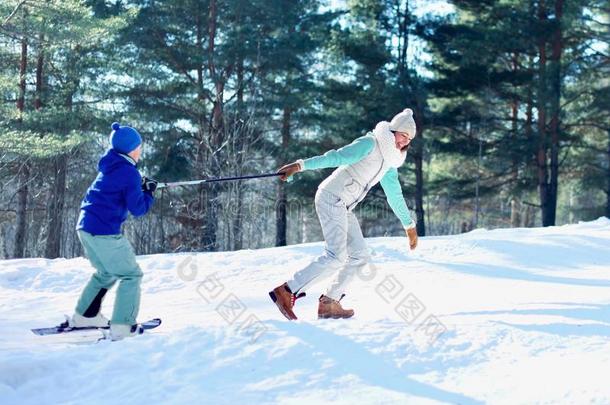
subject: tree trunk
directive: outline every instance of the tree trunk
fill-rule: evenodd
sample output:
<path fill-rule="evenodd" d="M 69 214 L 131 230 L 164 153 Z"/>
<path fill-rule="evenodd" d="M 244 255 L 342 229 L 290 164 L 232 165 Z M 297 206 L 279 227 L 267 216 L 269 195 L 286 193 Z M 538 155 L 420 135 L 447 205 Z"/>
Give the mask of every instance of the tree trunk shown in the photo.
<path fill-rule="evenodd" d="M 19 92 L 16 104 L 19 114 L 18 121 L 22 124 L 23 115 L 25 107 L 26 75 L 27 65 L 27 61 L 28 45 L 27 38 L 24 36 L 21 40 L 21 54 L 20 59 L 19 82 Z"/>
<path fill-rule="evenodd" d="M 610 129 L 607 131 L 608 135 L 608 143 L 607 158 L 608 166 L 606 176 L 607 174 L 607 188 L 606 193 L 607 197 L 606 210 L 606 217 L 610 219 Z"/>
<path fill-rule="evenodd" d="M 244 166 L 244 157 L 247 156 L 245 145 L 247 141 L 246 139 L 248 134 L 247 127 L 241 120 L 244 115 L 244 57 L 239 53 L 237 65 L 237 113 L 238 123 L 234 124 L 235 130 L 232 136 L 238 139 L 234 139 L 235 149 L 238 154 L 238 163 L 237 167 L 242 171 Z M 243 188 L 240 181 L 235 186 L 236 209 L 231 220 L 233 231 L 233 250 L 241 250 L 243 246 L 243 227 L 242 223 L 243 213 Z"/>
<path fill-rule="evenodd" d="M 17 222 L 15 236 L 15 241 L 13 257 L 16 258 L 23 258 L 25 255 L 27 227 L 27 211 L 28 189 L 28 184 L 30 180 L 30 169 L 28 163 L 24 163 L 21 168 L 19 175 L 19 186 L 17 192 L 17 201 L 16 216 Z"/>
<path fill-rule="evenodd" d="M 207 251 L 215 251 L 217 248 L 217 232 L 218 224 L 217 220 L 218 216 L 218 193 L 216 184 L 210 184 L 201 186 L 202 189 L 200 193 L 200 207 L 204 207 L 202 212 L 203 216 L 203 222 L 202 237 L 201 241 L 202 245 L 202 250 Z"/>
<path fill-rule="evenodd" d="M 21 166 L 18 175 L 17 201 L 16 216 L 16 223 L 15 242 L 13 256 L 16 258 L 21 258 L 25 256 L 27 225 L 26 214 L 27 216 L 28 184 L 30 180 L 30 171 L 29 164 L 26 160 Z M 22 125 L 25 106 L 26 76 L 27 64 L 27 57 L 28 47 L 27 38 L 24 36 L 21 41 L 21 50 L 19 78 L 19 92 L 16 105 L 19 113 L 18 120 L 19 126 Z M 25 20 L 26 10 L 24 7 L 24 18 Z"/>
<path fill-rule="evenodd" d="M 535 226 L 535 215 L 536 211 L 532 205 L 527 205 L 525 211 L 524 226 L 530 228 Z"/>
<path fill-rule="evenodd" d="M 536 143 L 533 120 L 534 122 L 534 115 L 533 111 L 534 107 L 533 92 L 532 86 L 527 86 L 527 100 L 525 124 L 524 128 L 527 145 L 526 174 L 525 174 L 527 178 L 535 178 L 537 167 L 537 156 Z M 528 68 L 532 72 L 534 69 L 534 63 L 532 58 L 528 58 Z M 527 226 L 527 222 L 525 220 L 523 225 Z M 528 188 L 529 190 L 529 183 Z"/>
<path fill-rule="evenodd" d="M 237 65 L 237 112 L 239 118 L 243 118 L 244 108 L 244 89 L 245 85 L 244 80 L 244 57 L 240 54 Z"/>
<path fill-rule="evenodd" d="M 42 106 L 42 96 L 43 90 L 44 70 L 43 72 L 44 64 L 44 49 L 43 45 L 44 41 L 44 37 L 41 33 L 39 44 L 39 52 L 37 57 L 36 78 L 36 86 L 35 95 L 34 106 L 36 110 L 40 110 Z"/>
<path fill-rule="evenodd" d="M 242 197 L 243 199 L 242 187 L 238 184 L 236 187 L 236 202 L 237 206 L 232 223 L 233 229 L 233 250 L 241 250 L 243 246 L 243 233 L 242 216 L 243 204 Z"/>
<path fill-rule="evenodd" d="M 414 94 L 413 100 L 415 105 L 414 118 L 417 129 L 417 138 L 413 146 L 414 150 L 413 154 L 415 165 L 416 182 L 415 197 L 416 229 L 419 236 L 425 236 L 426 232 L 424 204 L 424 186 L 423 163 L 424 141 L 424 123 L 423 119 L 425 108 L 425 101 L 420 90 L 417 76 L 412 81 L 409 72 L 408 59 L 409 37 L 409 29 L 412 22 L 410 17 L 409 2 L 408 0 L 404 2 L 403 12 L 400 10 L 401 6 L 399 2 L 396 3 L 396 10 L 398 30 L 398 47 L 399 47 L 397 68 L 401 84 L 406 94 Z"/>
<path fill-rule="evenodd" d="M 278 185 L 278 192 L 276 204 L 276 246 L 286 246 L 287 242 L 287 206 L 288 202 L 285 182 L 280 181 Z M 285 106 L 283 110 L 283 117 L 281 134 L 282 136 L 282 151 L 279 155 L 283 157 L 286 156 L 286 152 L 290 141 L 290 133 L 291 111 L 289 107 Z"/>
<path fill-rule="evenodd" d="M 424 185 L 423 162 L 424 140 L 423 108 L 419 108 L 415 117 L 417 130 L 418 139 L 415 146 L 416 148 L 414 155 L 415 165 L 416 185 L 415 189 L 416 221 L 417 232 L 419 236 L 425 236 L 426 234 L 424 203 Z"/>
<path fill-rule="evenodd" d="M 165 229 L 164 223 L 165 219 L 164 198 L 163 189 L 157 199 L 156 206 L 158 207 L 157 224 L 157 232 L 159 236 L 159 244 L 155 247 L 157 248 L 155 253 L 165 253 L 168 246 Z"/>
<path fill-rule="evenodd" d="M 514 96 L 511 103 L 511 129 L 513 141 L 517 144 L 519 142 L 518 125 L 518 121 L 519 101 L 516 95 Z M 520 197 L 514 191 L 511 201 L 511 214 L 510 219 L 512 227 L 520 227 Z M 512 163 L 512 180 L 514 185 L 518 187 L 519 177 L 519 160 L 515 154 Z M 513 55 L 512 65 L 513 73 L 517 73 L 519 69 L 519 55 L 515 52 Z"/>
<path fill-rule="evenodd" d="M 520 200 L 516 197 L 514 197 L 511 201 L 511 226 L 514 227 L 520 227 L 521 225 L 521 205 Z"/>
<path fill-rule="evenodd" d="M 403 12 L 401 12 L 399 3 L 396 4 L 397 20 L 397 24 L 399 29 L 398 36 L 398 70 L 404 72 L 408 68 L 407 64 L 407 60 L 409 43 L 409 27 L 410 23 L 409 4 L 408 0 L 405 3 Z"/>
<path fill-rule="evenodd" d="M 216 202 L 217 198 L 215 185 L 211 184 L 208 186 L 199 186 L 199 199 L 196 210 L 186 213 L 183 225 L 188 228 L 197 229 L 200 233 L 200 237 L 184 239 L 190 248 L 198 248 L 202 250 L 212 251 L 216 249 L 217 213 Z M 213 128 L 209 128 L 205 111 L 204 72 L 204 65 L 198 65 L 196 69 L 197 73 L 197 87 L 198 101 L 201 106 L 198 118 L 198 164 L 195 169 L 203 175 L 216 175 L 216 165 L 213 153 L 216 149 L 215 142 L 217 135 Z M 211 1 L 208 11 L 208 21 L 209 25 L 208 36 L 208 69 L 211 77 L 215 76 L 215 69 L 213 58 L 215 40 L 216 2 Z M 204 26 L 200 13 L 195 9 L 196 39 L 196 48 L 203 50 L 203 44 Z"/>
<path fill-rule="evenodd" d="M 203 79 L 204 68 L 203 64 L 198 64 L 196 69 L 197 73 L 197 87 L 198 101 L 203 107 L 205 100 L 204 86 Z M 196 24 L 196 49 L 202 52 L 203 36 L 203 26 L 201 17 L 200 13 L 196 12 L 195 22 Z"/>
<path fill-rule="evenodd" d="M 527 173 L 525 174 L 527 178 L 535 178 L 535 170 L 537 170 L 537 164 L 536 135 L 534 128 L 534 90 L 531 86 L 527 86 L 527 91 L 525 127 L 524 129 L 527 143 L 527 153 L 528 155 L 526 169 Z M 535 226 L 535 219 L 533 218 L 535 215 L 533 207 L 528 204 L 524 204 L 525 206 L 521 222 L 523 227 L 531 227 Z M 535 68 L 535 63 L 532 56 L 527 58 L 528 68 L 532 73 Z"/>
<path fill-rule="evenodd" d="M 549 129 L 551 145 L 550 158 L 550 184 L 549 184 L 547 205 L 548 213 L 547 219 L 548 225 L 555 225 L 556 221 L 556 214 L 558 190 L 559 158 L 559 152 L 560 124 L 559 120 L 560 112 L 561 82 L 561 60 L 563 45 L 562 31 L 561 26 L 563 11 L 563 0 L 556 0 L 555 5 L 555 25 L 552 37 L 551 47 L 550 70 L 549 75 L 550 81 L 549 85 L 550 93 L 550 107 L 551 113 Z"/>
<path fill-rule="evenodd" d="M 201 161 L 206 162 L 207 168 L 212 175 L 217 175 L 219 171 L 219 160 L 221 157 L 216 153 L 222 142 L 221 138 L 223 118 L 223 97 L 224 83 L 217 73 L 214 56 L 216 39 L 217 17 L 217 0 L 211 0 L 209 4 L 208 15 L 208 67 L 211 78 L 215 86 L 215 97 L 213 105 L 211 123 L 209 131 L 209 153 L 205 153 L 207 158 Z M 217 247 L 218 211 L 218 188 L 215 184 L 211 184 L 200 191 L 200 206 L 203 210 L 204 219 L 202 237 L 203 250 L 214 251 Z"/>
<path fill-rule="evenodd" d="M 549 203 L 547 156 L 546 117 L 546 104 L 547 100 L 546 81 L 547 76 L 546 67 L 547 62 L 546 49 L 546 37 L 540 37 L 538 45 L 539 60 L 538 71 L 538 101 L 537 99 L 538 120 L 537 124 L 538 130 L 538 145 L 537 160 L 538 184 L 541 212 L 543 226 L 548 226 L 553 225 L 550 215 Z M 540 0 L 538 7 L 538 19 L 541 26 L 545 26 L 547 22 L 546 12 L 543 0 Z"/>
<path fill-rule="evenodd" d="M 532 141 L 534 136 L 533 121 L 533 110 L 534 106 L 532 86 L 528 86 L 527 93 L 527 98 L 526 115 L 525 126 L 524 130 L 528 144 Z M 533 61 L 530 67 L 533 71 Z M 531 152 L 531 149 L 528 149 L 528 152 Z M 534 156 L 528 154 L 528 156 Z"/>
<path fill-rule="evenodd" d="M 216 68 L 214 55 L 216 39 L 217 19 L 217 0 L 211 0 L 209 5 L 208 36 L 208 41 L 209 45 L 208 52 L 208 64 L 211 78 L 214 83 L 215 89 L 215 96 L 213 104 L 212 117 L 212 145 L 216 146 L 220 146 L 222 141 L 220 136 L 223 128 L 224 86 L 224 79 L 222 74 L 219 74 Z"/>
<path fill-rule="evenodd" d="M 50 258 L 56 258 L 61 256 L 61 247 L 63 224 L 63 217 L 66 191 L 67 163 L 67 156 L 61 155 L 53 159 L 53 164 L 55 176 L 53 186 L 49 195 L 48 224 L 47 237 L 45 247 L 45 257 Z M 37 57 L 36 76 L 36 86 L 34 107 L 38 111 L 42 108 L 44 73 L 44 47 L 43 49 L 44 38 L 42 34 L 40 36 L 40 49 Z M 71 101 L 68 103 L 71 108 Z"/>
<path fill-rule="evenodd" d="M 49 222 L 48 231 L 45 249 L 45 257 L 50 259 L 60 257 L 61 253 L 61 245 L 66 188 L 66 175 L 68 158 L 64 155 L 60 155 L 54 159 L 55 178 L 49 200 Z"/>

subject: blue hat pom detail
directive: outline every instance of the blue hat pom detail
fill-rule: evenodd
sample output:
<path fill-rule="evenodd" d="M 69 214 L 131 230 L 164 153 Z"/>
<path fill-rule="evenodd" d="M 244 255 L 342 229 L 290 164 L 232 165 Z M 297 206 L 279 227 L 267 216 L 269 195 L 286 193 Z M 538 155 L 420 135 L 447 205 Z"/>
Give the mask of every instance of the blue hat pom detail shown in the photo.
<path fill-rule="evenodd" d="M 142 142 L 141 136 L 136 129 L 128 126 L 122 126 L 117 122 L 113 122 L 111 126 L 113 131 L 110 136 L 110 140 L 112 145 L 112 148 L 121 153 L 129 153 L 137 148 Z"/>

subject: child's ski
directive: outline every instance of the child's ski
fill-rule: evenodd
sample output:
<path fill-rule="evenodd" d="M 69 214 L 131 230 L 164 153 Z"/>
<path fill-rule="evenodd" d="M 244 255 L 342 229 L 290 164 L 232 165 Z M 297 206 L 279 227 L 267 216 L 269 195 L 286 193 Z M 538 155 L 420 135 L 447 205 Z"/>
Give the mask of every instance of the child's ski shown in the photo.
<path fill-rule="evenodd" d="M 30 329 L 34 334 L 42 336 L 48 335 L 52 335 L 71 332 L 79 331 L 102 330 L 108 330 L 110 327 L 70 327 L 67 320 L 61 324 L 57 326 L 48 328 L 42 328 Z M 154 329 L 160 325 L 162 321 L 158 318 L 155 318 L 140 324 L 144 330 Z"/>

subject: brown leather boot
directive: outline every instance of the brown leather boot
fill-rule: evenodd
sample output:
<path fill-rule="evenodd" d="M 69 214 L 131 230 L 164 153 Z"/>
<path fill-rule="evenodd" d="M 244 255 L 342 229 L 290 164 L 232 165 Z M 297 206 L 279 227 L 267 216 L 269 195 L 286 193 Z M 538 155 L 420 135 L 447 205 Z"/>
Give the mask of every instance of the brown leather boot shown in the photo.
<path fill-rule="evenodd" d="M 354 311 L 351 309 L 343 309 L 339 301 L 334 300 L 329 297 L 322 295 L 319 300 L 318 313 L 318 318 L 321 319 L 333 318 L 334 319 L 346 318 L 350 318 L 354 315 Z"/>
<path fill-rule="evenodd" d="M 273 301 L 278 307 L 281 313 L 289 320 L 296 320 L 297 318 L 292 309 L 297 299 L 306 296 L 305 291 L 297 294 L 293 294 L 291 290 L 286 283 L 284 283 L 268 293 Z"/>

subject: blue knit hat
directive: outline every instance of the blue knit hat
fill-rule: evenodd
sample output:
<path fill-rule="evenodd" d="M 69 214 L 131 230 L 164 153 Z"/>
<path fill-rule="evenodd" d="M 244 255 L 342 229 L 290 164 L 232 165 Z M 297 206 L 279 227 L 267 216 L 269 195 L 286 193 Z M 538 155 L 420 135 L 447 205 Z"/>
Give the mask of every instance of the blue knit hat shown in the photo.
<path fill-rule="evenodd" d="M 128 126 L 121 126 L 117 121 L 111 124 L 112 131 L 110 137 L 112 148 L 121 153 L 129 153 L 136 149 L 142 142 L 141 136 L 136 129 Z"/>

